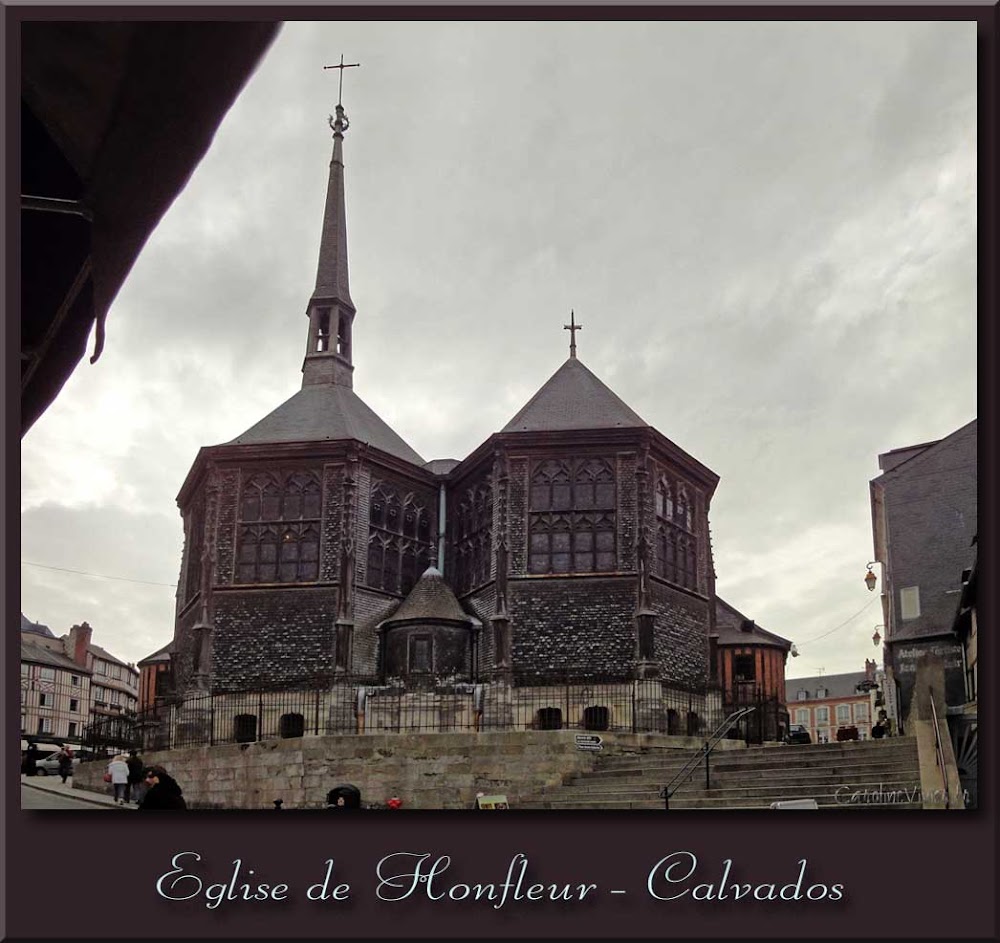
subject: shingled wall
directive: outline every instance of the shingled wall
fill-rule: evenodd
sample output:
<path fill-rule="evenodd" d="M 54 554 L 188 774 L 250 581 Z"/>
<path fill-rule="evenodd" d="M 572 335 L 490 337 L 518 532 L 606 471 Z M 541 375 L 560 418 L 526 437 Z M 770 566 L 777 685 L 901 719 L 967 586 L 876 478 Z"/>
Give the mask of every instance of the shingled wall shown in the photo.
<path fill-rule="evenodd" d="M 659 666 L 661 679 L 694 686 L 706 683 L 708 672 L 708 645 L 709 611 L 707 602 L 651 579 L 650 584 L 650 606 L 657 613 L 654 623 L 654 657 Z"/>
<path fill-rule="evenodd" d="M 509 585 L 510 606 L 513 629 L 513 664 L 519 682 L 545 673 L 626 677 L 631 675 L 635 666 L 634 614 L 636 606 L 635 578 L 560 578 L 546 577 L 511 581 Z"/>
<path fill-rule="evenodd" d="M 311 588 L 296 587 L 216 592 L 214 606 L 213 659 L 213 689 L 221 691 L 265 687 L 277 684 L 298 685 L 319 682 L 332 676 L 334 631 L 337 609 L 337 587 Z"/>

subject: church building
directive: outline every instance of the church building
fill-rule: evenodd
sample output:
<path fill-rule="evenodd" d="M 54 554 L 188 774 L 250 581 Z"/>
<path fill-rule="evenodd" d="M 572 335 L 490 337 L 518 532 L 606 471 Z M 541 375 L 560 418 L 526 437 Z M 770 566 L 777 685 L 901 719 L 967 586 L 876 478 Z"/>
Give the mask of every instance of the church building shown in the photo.
<path fill-rule="evenodd" d="M 368 684 L 370 690 L 440 691 L 487 684 L 508 694 L 557 679 L 566 684 L 642 682 L 664 697 L 700 691 L 693 715 L 709 710 L 710 651 L 717 609 L 708 510 L 719 476 L 647 423 L 576 356 L 576 318 L 571 316 L 569 356 L 514 417 L 462 460 L 426 460 L 366 404 L 354 390 L 354 323 L 358 312 L 349 289 L 343 145 L 349 121 L 338 103 L 316 282 L 307 306 L 301 390 L 231 441 L 200 450 L 178 496 L 185 536 L 170 664 L 176 697 Z"/>

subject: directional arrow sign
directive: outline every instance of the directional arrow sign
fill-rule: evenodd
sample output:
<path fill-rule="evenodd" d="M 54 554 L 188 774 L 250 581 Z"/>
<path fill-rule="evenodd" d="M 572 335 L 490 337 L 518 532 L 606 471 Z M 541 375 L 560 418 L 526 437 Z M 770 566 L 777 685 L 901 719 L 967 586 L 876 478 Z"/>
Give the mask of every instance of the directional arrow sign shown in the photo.
<path fill-rule="evenodd" d="M 584 734 L 577 734 L 575 738 L 576 746 L 578 750 L 598 752 L 602 750 L 603 739 L 598 735 Z"/>

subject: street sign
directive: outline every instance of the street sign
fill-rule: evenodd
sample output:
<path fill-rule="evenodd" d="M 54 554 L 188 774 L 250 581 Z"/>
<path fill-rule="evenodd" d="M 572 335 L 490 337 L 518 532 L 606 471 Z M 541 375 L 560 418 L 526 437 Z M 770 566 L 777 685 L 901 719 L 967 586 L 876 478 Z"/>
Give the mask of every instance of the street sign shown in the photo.
<path fill-rule="evenodd" d="M 509 805 L 506 794 L 488 795 L 479 794 L 476 799 L 476 805 L 477 809 L 498 810 L 509 810 Z"/>
<path fill-rule="evenodd" d="M 585 734 L 577 734 L 575 740 L 577 749 L 585 751 L 596 752 L 603 750 L 603 743 L 602 739 L 599 735 Z"/>

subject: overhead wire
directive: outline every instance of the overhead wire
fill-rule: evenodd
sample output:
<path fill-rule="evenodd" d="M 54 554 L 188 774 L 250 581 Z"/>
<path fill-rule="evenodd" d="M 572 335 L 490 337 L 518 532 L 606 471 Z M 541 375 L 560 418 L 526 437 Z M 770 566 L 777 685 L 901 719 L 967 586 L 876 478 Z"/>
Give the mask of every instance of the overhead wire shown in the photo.
<path fill-rule="evenodd" d="M 78 570 L 74 569 L 53 566 L 22 560 L 21 564 L 45 569 L 88 576 L 97 578 L 149 585 L 160 586 L 175 588 L 177 584 L 142 580 Z"/>
<path fill-rule="evenodd" d="M 824 638 L 843 628 L 867 610 L 873 604 L 881 598 L 876 596 L 861 609 L 849 618 L 832 629 L 810 639 L 800 643 L 796 643 L 796 648 L 801 648 L 802 645 L 806 645 Z"/>

